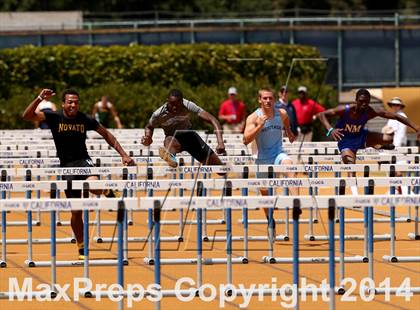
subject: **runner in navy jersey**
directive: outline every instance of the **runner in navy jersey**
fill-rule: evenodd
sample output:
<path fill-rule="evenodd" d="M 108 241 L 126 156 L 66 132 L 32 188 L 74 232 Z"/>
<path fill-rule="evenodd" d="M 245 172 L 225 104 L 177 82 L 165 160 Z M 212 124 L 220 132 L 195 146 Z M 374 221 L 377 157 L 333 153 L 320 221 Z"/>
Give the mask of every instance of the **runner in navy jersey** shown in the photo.
<path fill-rule="evenodd" d="M 124 165 L 134 165 L 133 159 L 128 156 L 114 136 L 94 119 L 87 115 L 79 111 L 79 94 L 74 90 L 69 89 L 64 91 L 62 97 L 62 110 L 58 112 L 52 111 L 35 111 L 41 101 L 46 100 L 55 95 L 54 91 L 49 89 L 43 89 L 38 97 L 32 101 L 22 114 L 23 119 L 30 121 L 46 122 L 51 130 L 59 159 L 61 167 L 94 167 L 93 163 L 87 151 L 86 142 L 86 132 L 89 130 L 94 130 L 100 134 L 120 155 Z M 79 259 L 83 259 L 84 248 L 83 241 L 83 230 L 82 211 L 72 211 L 71 225 L 74 232 L 79 250 Z M 66 180 L 95 180 L 99 177 L 95 175 L 88 176 L 82 175 L 75 175 L 69 176 L 67 175 L 62 177 Z M 81 198 L 81 190 L 65 190 L 66 198 Z M 110 190 L 105 191 L 99 190 L 91 192 L 98 195 L 103 194 L 107 197 L 116 197 L 115 192 Z"/>
<path fill-rule="evenodd" d="M 411 122 L 409 119 L 393 112 L 383 110 L 377 111 L 369 105 L 371 97 L 369 91 L 365 89 L 359 89 L 356 94 L 356 102 L 343 106 L 341 106 L 321 112 L 318 116 L 321 122 L 327 130 L 327 136 L 331 136 L 334 140 L 338 141 L 338 147 L 341 153 L 342 160 L 346 164 L 355 164 L 357 151 L 369 147 L 373 147 L 379 149 L 391 149 L 395 147 L 392 144 L 393 139 L 392 135 L 369 131 L 365 128 L 365 124 L 371 119 L 379 116 L 388 119 L 394 119 L 414 129 L 417 133 L 418 139 L 420 139 L 420 127 Z M 340 117 L 334 129 L 330 124 L 327 118 L 336 116 Z"/>

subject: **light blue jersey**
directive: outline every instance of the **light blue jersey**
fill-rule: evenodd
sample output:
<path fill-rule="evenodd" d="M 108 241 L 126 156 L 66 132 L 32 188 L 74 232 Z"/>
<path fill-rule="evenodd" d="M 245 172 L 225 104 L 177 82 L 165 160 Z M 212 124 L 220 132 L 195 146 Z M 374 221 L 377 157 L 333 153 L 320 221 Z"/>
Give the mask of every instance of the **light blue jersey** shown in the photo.
<path fill-rule="evenodd" d="M 266 120 L 264 126 L 255 138 L 257 146 L 258 151 L 257 164 L 280 164 L 282 160 L 288 158 L 287 154 L 284 153 L 283 146 L 283 137 L 282 133 L 283 129 L 283 123 L 278 109 L 274 109 L 274 117 L 270 119 Z M 260 108 L 256 110 L 257 116 L 261 116 L 264 114 Z"/>

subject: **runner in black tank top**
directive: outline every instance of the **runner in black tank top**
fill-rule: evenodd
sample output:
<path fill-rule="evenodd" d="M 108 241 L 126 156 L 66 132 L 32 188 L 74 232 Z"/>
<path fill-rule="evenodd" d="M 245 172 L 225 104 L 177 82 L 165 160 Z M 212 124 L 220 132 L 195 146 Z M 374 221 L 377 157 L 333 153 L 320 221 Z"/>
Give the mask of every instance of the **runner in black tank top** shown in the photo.
<path fill-rule="evenodd" d="M 59 112 L 36 112 L 36 108 L 42 100 L 47 99 L 55 95 L 54 91 L 47 89 L 43 89 L 40 94 L 25 110 L 22 116 L 25 120 L 42 122 L 46 121 L 51 129 L 58 156 L 60 160 L 60 166 L 65 167 L 81 167 L 94 166 L 88 154 L 86 146 L 86 132 L 89 130 L 94 130 L 100 134 L 121 156 L 124 165 L 131 165 L 135 163 L 122 148 L 114 136 L 105 128 L 95 120 L 83 113 L 78 111 L 79 103 L 79 94 L 74 90 L 65 90 L 62 97 L 62 106 L 63 110 Z M 79 259 L 83 259 L 84 248 L 83 241 L 83 230 L 82 211 L 72 211 L 71 225 L 75 235 L 79 250 Z M 96 176 L 86 176 L 78 175 L 76 176 L 65 176 L 65 180 L 94 180 L 99 178 Z M 66 189 L 65 193 L 68 198 L 81 198 L 81 192 L 74 190 L 70 191 Z M 97 191 L 90 191 L 97 195 L 104 194 L 108 197 L 115 197 L 115 193 L 112 191 L 95 190 Z"/>

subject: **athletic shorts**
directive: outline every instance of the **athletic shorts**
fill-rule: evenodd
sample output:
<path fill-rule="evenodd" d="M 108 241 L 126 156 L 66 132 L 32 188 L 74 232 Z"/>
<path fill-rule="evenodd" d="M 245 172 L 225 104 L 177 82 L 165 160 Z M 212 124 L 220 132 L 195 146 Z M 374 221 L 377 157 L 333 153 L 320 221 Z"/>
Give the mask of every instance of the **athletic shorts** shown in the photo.
<path fill-rule="evenodd" d="M 287 153 L 280 153 L 275 157 L 271 159 L 257 159 L 256 162 L 257 165 L 279 165 L 281 164 L 283 160 L 287 159 L 291 159 L 290 158 Z M 257 166 L 257 172 L 256 174 L 257 178 L 268 178 L 268 172 L 259 172 L 259 166 Z"/>
<path fill-rule="evenodd" d="M 63 167 L 93 167 L 95 166 L 92 161 L 91 159 L 85 159 L 81 160 L 78 160 L 66 163 L 60 166 Z M 63 175 L 62 178 L 64 180 L 72 180 L 70 181 L 77 180 L 85 180 L 91 175 Z M 66 197 L 69 198 L 81 198 L 82 196 L 82 191 L 80 190 L 65 190 Z"/>
<path fill-rule="evenodd" d="M 355 153 L 360 149 L 364 149 L 366 146 L 366 142 L 368 131 L 369 130 L 363 129 L 359 134 L 349 137 L 343 137 L 342 140 L 338 141 L 338 147 L 341 153 L 344 149 L 349 149 Z"/>
<path fill-rule="evenodd" d="M 195 131 L 177 131 L 173 137 L 177 139 L 181 146 L 181 151 L 186 151 L 197 160 L 200 162 L 206 161 L 214 152 L 202 139 Z"/>

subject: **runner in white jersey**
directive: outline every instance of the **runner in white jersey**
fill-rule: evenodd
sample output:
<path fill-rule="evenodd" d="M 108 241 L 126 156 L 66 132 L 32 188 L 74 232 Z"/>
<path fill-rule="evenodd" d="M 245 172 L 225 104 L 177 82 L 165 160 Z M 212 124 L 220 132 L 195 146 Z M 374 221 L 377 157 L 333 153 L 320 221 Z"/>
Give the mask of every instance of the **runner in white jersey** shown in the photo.
<path fill-rule="evenodd" d="M 275 100 L 273 91 L 269 89 L 259 89 L 259 100 L 260 107 L 247 117 L 243 140 L 245 145 L 247 145 L 255 140 L 257 145 L 258 155 L 256 163 L 266 165 L 293 164 L 293 162 L 283 150 L 282 139 L 284 130 L 291 143 L 295 141 L 296 137 L 291 130 L 287 112 L 283 109 L 279 109 L 275 108 Z M 256 177 L 263 178 L 267 178 L 267 173 L 258 172 Z M 290 188 L 291 195 L 298 195 L 298 188 Z M 262 195 L 268 195 L 268 188 L 260 189 Z M 295 173 L 288 173 L 287 177 L 294 177 Z M 268 220 L 268 209 L 264 208 L 265 214 Z"/>

